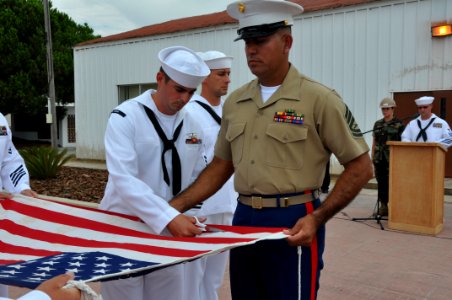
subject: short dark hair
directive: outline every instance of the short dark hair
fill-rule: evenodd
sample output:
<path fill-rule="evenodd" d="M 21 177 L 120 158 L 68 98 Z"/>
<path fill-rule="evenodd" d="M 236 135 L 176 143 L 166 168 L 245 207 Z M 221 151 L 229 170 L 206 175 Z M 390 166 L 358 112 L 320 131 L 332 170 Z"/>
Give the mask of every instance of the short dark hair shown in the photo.
<path fill-rule="evenodd" d="M 166 72 L 162 69 L 164 68 L 160 67 L 159 71 L 163 73 L 164 74 L 165 82 L 166 83 L 170 80 L 172 79 L 166 74 Z"/>

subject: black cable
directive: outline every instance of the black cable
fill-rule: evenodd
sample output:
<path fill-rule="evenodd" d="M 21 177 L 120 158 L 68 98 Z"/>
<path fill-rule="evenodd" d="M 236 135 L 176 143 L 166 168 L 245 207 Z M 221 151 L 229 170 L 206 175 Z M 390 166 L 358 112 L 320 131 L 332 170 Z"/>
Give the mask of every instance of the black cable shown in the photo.
<path fill-rule="evenodd" d="M 387 231 L 391 232 L 404 234 L 411 235 L 424 236 L 422 237 L 434 238 L 439 239 L 452 240 L 452 237 L 445 237 L 435 236 L 424 234 L 417 233 L 413 232 L 402 231 L 393 229 L 386 229 L 383 231 Z M 365 225 L 372 228 L 381 230 L 381 228 L 370 224 L 367 222 L 362 222 L 364 220 L 359 220 L 360 222 L 358 222 L 352 218 L 350 218 L 346 212 L 339 212 L 342 214 L 347 217 L 346 218 L 342 218 L 337 216 L 337 215 L 332 218 L 346 221 L 350 221 L 356 223 Z"/>

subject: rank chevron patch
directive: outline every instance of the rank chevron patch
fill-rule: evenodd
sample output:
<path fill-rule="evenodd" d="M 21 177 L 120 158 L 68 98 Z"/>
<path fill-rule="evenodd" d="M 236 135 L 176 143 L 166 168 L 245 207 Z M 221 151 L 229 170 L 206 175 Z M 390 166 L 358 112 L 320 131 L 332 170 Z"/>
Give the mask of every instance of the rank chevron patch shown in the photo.
<path fill-rule="evenodd" d="M 362 137 L 363 135 L 361 131 L 352 114 L 347 105 L 345 105 L 346 109 L 345 114 L 345 116 L 344 116 L 346 120 L 350 130 L 352 134 L 355 138 Z"/>

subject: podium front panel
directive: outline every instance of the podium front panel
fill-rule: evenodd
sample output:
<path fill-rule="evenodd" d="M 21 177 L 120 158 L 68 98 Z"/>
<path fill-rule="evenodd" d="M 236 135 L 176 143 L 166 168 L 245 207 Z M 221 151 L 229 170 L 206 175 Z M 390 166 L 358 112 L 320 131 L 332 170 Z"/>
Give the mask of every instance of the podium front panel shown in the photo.
<path fill-rule="evenodd" d="M 436 234 L 442 230 L 443 223 L 444 189 L 445 151 L 435 143 L 413 143 L 389 142 L 391 147 L 390 170 L 389 197 L 389 213 L 388 224 L 390 228 L 406 231 L 429 234 Z"/>

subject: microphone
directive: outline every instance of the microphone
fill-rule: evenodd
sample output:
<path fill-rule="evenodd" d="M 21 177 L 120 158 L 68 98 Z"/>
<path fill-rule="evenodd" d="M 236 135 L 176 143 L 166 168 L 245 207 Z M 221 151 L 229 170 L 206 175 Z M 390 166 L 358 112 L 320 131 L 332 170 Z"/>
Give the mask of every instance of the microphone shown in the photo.
<path fill-rule="evenodd" d="M 382 129 L 384 126 L 399 122 L 399 121 L 403 122 L 407 120 L 411 120 L 417 118 L 419 115 L 419 113 L 415 113 L 415 114 L 410 115 L 402 119 L 398 120 L 394 119 L 390 121 L 384 125 L 380 127 L 363 132 L 362 134 L 364 134 L 375 131 Z"/>

